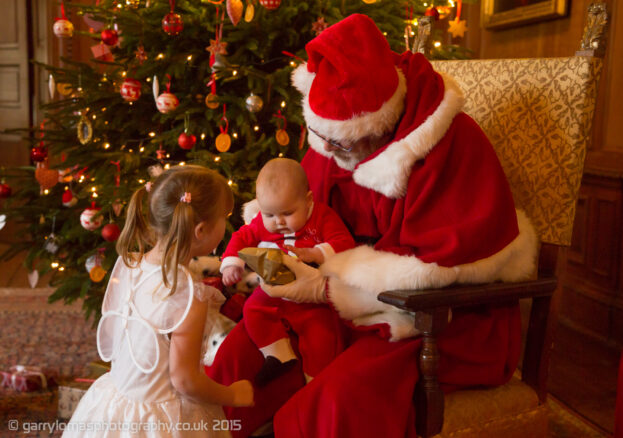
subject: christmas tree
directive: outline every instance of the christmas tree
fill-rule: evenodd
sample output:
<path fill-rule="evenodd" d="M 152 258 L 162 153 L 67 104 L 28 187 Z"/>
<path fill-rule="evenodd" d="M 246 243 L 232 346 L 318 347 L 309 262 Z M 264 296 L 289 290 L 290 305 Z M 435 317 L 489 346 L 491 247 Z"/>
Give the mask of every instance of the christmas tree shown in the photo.
<path fill-rule="evenodd" d="M 54 23 L 54 33 L 61 38 L 92 38 L 94 59 L 86 63 L 64 58 L 62 67 L 45 66 L 49 71 L 51 101 L 44 106 L 45 119 L 38 128 L 25 131 L 31 144 L 31 167 L 3 170 L 0 196 L 6 196 L 11 186 L 15 188 L 0 213 L 23 225 L 21 240 L 2 255 L 5 260 L 26 250 L 26 269 L 50 274 L 50 285 L 57 289 L 49 300 L 83 300 L 87 319 L 93 311 L 98 319 L 108 273 L 117 257 L 114 243 L 124 222 L 124 207 L 135 189 L 169 166 L 194 162 L 217 170 L 228 178 L 238 206 L 254 198 L 254 182 L 258 171 L 267 160 L 279 156 L 301 159 L 306 149 L 306 131 L 299 104 L 300 96 L 290 84 L 290 73 L 305 57 L 304 45 L 330 24 L 358 11 L 371 17 L 385 34 L 393 50 L 401 53 L 414 37 L 417 18 L 425 14 L 438 15 L 436 9 L 421 1 L 369 0 L 314 1 L 274 0 L 99 0 L 93 5 L 62 3 L 62 18 Z M 66 19 L 65 8 L 75 13 L 74 19 L 84 19 L 91 28 L 89 32 L 74 32 L 72 23 Z M 464 53 L 456 47 L 436 44 L 434 57 L 460 57 Z M 229 232 L 241 225 L 239 214 L 232 215 Z M 441 2 L 440 11 L 454 5 Z"/>

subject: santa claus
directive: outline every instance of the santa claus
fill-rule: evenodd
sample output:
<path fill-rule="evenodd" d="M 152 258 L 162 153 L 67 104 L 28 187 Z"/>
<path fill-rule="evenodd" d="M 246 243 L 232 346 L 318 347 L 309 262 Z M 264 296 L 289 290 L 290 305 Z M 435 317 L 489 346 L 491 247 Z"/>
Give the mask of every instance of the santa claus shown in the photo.
<path fill-rule="evenodd" d="M 303 112 L 308 127 L 310 148 L 302 162 L 316 200 L 330 205 L 344 221 L 360 246 L 329 258 L 318 270 L 290 258 L 285 261 L 298 279 L 285 286 L 263 286 L 267 294 L 301 302 L 327 302 L 350 327 L 346 335 L 349 347 L 306 386 L 296 369 L 256 393 L 256 407 L 228 409 L 228 417 L 241 420 L 243 437 L 274 416 L 275 437 L 415 437 L 413 391 L 419 377 L 415 359 L 420 345 L 413 315 L 378 301 L 376 295 L 385 290 L 437 288 L 454 283 L 522 280 L 535 271 L 537 238 L 525 214 L 516 211 L 508 183 L 490 142 L 476 123 L 461 110 L 465 99 L 453 79 L 434 71 L 430 63 L 420 54 L 392 52 L 381 32 L 367 16 L 355 14 L 328 28 L 305 46 L 309 59 L 292 73 L 293 84 L 303 95 Z M 511 377 L 519 358 L 520 324 L 518 306 L 458 310 L 439 339 L 440 360 L 439 381 L 446 390 L 462 386 L 503 384 Z M 255 375 L 262 359 L 254 355 L 243 325 L 238 325 L 223 344 L 209 373 L 224 384 Z"/>

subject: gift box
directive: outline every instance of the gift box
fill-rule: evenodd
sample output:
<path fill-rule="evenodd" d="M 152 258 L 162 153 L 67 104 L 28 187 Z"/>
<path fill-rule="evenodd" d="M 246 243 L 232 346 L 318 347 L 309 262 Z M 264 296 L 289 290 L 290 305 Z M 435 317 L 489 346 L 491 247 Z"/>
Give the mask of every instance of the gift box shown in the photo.
<path fill-rule="evenodd" d="M 78 404 L 93 382 L 93 379 L 77 379 L 74 381 L 59 384 L 58 389 L 58 408 L 57 415 L 59 419 L 66 420 L 70 419 Z"/>
<path fill-rule="evenodd" d="M 1 386 L 5 388 L 11 388 L 17 391 L 24 392 L 43 390 L 56 385 L 55 376 L 50 371 L 45 371 L 40 367 L 35 366 L 15 365 L 7 371 L 4 370 L 0 371 L 1 382 Z"/>
<path fill-rule="evenodd" d="M 242 249 L 238 252 L 238 256 L 246 263 L 248 267 L 259 275 L 267 284 L 278 285 L 283 285 L 291 282 L 295 280 L 295 276 L 293 272 L 288 269 L 282 262 L 283 254 L 281 250 L 272 248 L 260 248 L 250 247 Z"/>

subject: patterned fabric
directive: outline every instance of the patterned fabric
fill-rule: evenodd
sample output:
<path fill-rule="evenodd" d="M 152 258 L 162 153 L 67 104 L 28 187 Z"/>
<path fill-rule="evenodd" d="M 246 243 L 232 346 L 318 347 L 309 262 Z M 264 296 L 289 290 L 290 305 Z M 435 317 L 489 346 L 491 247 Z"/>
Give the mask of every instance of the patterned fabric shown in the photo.
<path fill-rule="evenodd" d="M 477 121 L 488 136 L 494 146 L 511 185 L 516 206 L 526 211 L 533 222 L 542 242 L 570 246 L 577 196 L 582 176 L 583 163 L 590 137 L 598 80 L 602 64 L 600 59 L 585 57 L 561 58 L 451 61 L 432 61 L 435 70 L 450 74 L 458 82 L 466 97 L 465 111 Z"/>

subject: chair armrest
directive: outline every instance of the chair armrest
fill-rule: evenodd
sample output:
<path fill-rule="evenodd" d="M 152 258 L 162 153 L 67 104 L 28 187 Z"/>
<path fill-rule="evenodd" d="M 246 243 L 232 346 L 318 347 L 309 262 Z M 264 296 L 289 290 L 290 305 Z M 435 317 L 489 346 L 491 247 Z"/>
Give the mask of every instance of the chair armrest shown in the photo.
<path fill-rule="evenodd" d="M 398 290 L 382 292 L 378 296 L 378 300 L 402 309 L 410 311 L 419 311 L 442 307 L 456 308 L 487 304 L 506 304 L 522 298 L 551 297 L 557 285 L 557 278 L 552 275 L 534 280 L 512 283 L 497 283 L 477 285 L 454 285 L 439 289 L 417 290 Z"/>

